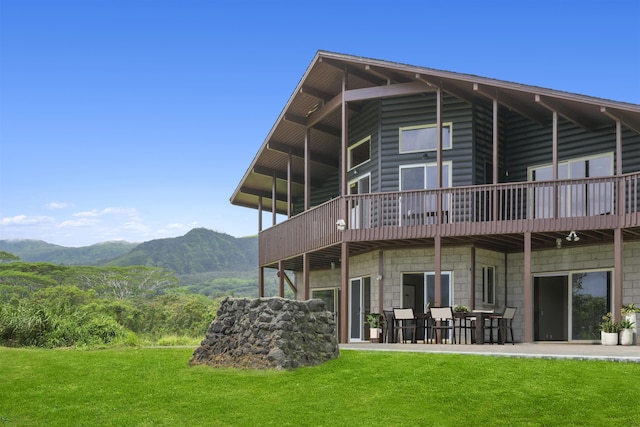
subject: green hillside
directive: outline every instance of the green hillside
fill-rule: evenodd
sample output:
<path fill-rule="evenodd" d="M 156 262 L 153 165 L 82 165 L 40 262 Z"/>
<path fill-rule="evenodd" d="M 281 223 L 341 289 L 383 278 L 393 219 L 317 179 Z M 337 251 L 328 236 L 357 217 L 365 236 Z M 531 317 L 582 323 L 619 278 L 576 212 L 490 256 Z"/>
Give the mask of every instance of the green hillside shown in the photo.
<path fill-rule="evenodd" d="M 105 264 L 109 266 L 130 266 L 137 265 L 155 267 L 161 267 L 172 270 L 179 275 L 226 271 L 255 272 L 257 268 L 257 237 L 238 238 L 202 228 L 197 228 L 180 237 L 148 241 L 138 245 L 129 252 Z"/>
<path fill-rule="evenodd" d="M 5 251 L 19 256 L 22 261 L 29 262 L 46 262 L 63 265 L 87 265 L 89 266 L 100 265 L 129 252 L 139 244 L 135 243 L 116 241 L 106 242 L 84 247 L 66 247 L 48 243 L 40 240 L 20 239 L 18 240 L 0 240 L 0 251 Z"/>

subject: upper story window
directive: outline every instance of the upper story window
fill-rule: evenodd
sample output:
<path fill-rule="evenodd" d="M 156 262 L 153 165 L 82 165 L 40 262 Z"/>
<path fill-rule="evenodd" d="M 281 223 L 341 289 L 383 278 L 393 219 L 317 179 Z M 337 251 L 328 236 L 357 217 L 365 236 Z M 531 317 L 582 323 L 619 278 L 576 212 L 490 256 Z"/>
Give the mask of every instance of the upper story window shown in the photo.
<path fill-rule="evenodd" d="M 348 148 L 348 169 L 350 170 L 359 166 L 371 160 L 371 137 L 369 136 L 365 138 L 355 143 L 355 144 Z"/>
<path fill-rule="evenodd" d="M 400 153 L 406 153 L 430 151 L 437 150 L 438 140 L 438 131 L 437 124 L 430 124 L 428 125 L 423 125 L 403 127 L 399 128 Z M 452 149 L 452 122 L 442 124 L 442 135 L 443 139 L 442 146 L 443 149 Z"/>
<path fill-rule="evenodd" d="M 612 182 L 592 182 L 560 184 L 555 190 L 553 185 L 541 185 L 534 188 L 529 201 L 529 209 L 534 218 L 573 217 L 601 215 L 613 213 L 614 193 L 615 189 Z M 576 158 L 558 163 L 557 179 L 562 180 L 613 176 L 613 153 L 605 153 L 591 156 Z M 553 166 L 548 164 L 528 168 L 529 181 L 551 181 L 553 177 Z"/>

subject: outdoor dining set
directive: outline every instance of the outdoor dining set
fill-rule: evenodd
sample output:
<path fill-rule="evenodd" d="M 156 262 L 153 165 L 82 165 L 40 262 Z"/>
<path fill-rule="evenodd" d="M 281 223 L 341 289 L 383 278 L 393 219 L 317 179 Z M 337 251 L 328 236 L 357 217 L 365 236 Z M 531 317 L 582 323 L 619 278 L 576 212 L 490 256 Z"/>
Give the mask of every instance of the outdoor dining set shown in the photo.
<path fill-rule="evenodd" d="M 514 345 L 513 328 L 512 324 L 517 309 L 513 307 L 507 307 L 501 312 L 494 310 L 469 310 L 464 307 L 427 307 L 426 313 L 415 313 L 413 308 L 396 308 L 385 312 L 381 315 L 383 328 L 383 332 L 379 339 L 383 342 L 390 343 L 407 342 L 416 343 L 420 341 L 427 343 L 440 343 L 461 344 L 464 338 L 464 344 L 484 344 L 487 332 L 489 342 L 503 344 L 510 338 L 510 342 Z"/>

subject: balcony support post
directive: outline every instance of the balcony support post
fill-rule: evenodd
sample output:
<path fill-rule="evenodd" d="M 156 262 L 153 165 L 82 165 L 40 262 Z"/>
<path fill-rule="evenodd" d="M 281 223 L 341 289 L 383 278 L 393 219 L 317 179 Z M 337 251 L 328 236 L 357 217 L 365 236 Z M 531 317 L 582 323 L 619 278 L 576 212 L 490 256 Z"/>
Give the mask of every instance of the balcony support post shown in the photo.
<path fill-rule="evenodd" d="M 265 293 L 264 282 L 264 267 L 259 267 L 258 270 L 258 285 L 259 297 L 264 297 Z"/>
<path fill-rule="evenodd" d="M 345 197 L 348 192 L 347 174 L 348 142 L 348 116 L 347 103 L 345 99 L 345 93 L 347 89 L 347 70 L 345 69 L 343 76 L 341 97 L 342 95 L 341 105 L 342 103 L 341 120 L 342 129 L 341 136 L 341 172 L 340 170 L 341 181 L 340 185 L 341 189 L 340 193 L 342 197 L 342 201 L 339 208 L 341 217 L 346 223 L 346 227 L 350 228 L 347 203 Z M 349 285 L 349 245 L 345 238 L 343 232 L 341 246 L 341 284 L 340 315 L 340 332 L 339 341 L 346 344 L 349 340 L 348 325 L 349 308 L 350 304 Z"/>
<path fill-rule="evenodd" d="M 524 232 L 524 275 L 523 279 L 524 295 L 524 299 L 523 303 L 524 307 L 524 342 L 529 343 L 533 342 L 533 295 L 532 286 L 531 263 L 531 231 Z"/>
<path fill-rule="evenodd" d="M 615 321 L 620 321 L 621 317 L 620 308 L 622 307 L 623 299 L 623 241 L 622 230 L 620 226 L 614 229 L 614 284 L 613 297 L 614 307 L 613 312 Z"/>
<path fill-rule="evenodd" d="M 279 261 L 278 264 L 278 269 L 279 289 L 279 295 L 282 299 L 284 296 L 284 287 L 285 277 L 284 266 L 283 261 Z"/>
<path fill-rule="evenodd" d="M 340 268 L 341 278 L 340 314 L 340 330 L 339 343 L 348 343 L 349 338 L 348 334 L 349 290 L 348 284 L 349 282 L 349 243 L 343 240 L 341 247 L 341 264 Z"/>
<path fill-rule="evenodd" d="M 304 210 L 307 211 L 310 207 L 310 195 L 311 181 L 310 158 L 311 151 L 310 148 L 310 133 L 311 129 L 307 128 L 305 133 L 304 150 Z"/>
<path fill-rule="evenodd" d="M 435 306 L 439 308 L 442 296 L 441 287 L 441 237 L 438 233 L 434 238 L 435 248 L 434 258 L 435 292 L 434 291 Z"/>
<path fill-rule="evenodd" d="M 310 273 L 310 259 L 309 255 L 306 251 L 303 255 L 303 298 L 306 302 L 310 297 L 310 283 L 309 285 L 310 277 L 309 279 Z"/>
<path fill-rule="evenodd" d="M 287 218 L 291 218 L 292 214 L 292 206 L 293 202 L 292 195 L 292 155 L 291 150 L 288 154 L 287 171 Z"/>

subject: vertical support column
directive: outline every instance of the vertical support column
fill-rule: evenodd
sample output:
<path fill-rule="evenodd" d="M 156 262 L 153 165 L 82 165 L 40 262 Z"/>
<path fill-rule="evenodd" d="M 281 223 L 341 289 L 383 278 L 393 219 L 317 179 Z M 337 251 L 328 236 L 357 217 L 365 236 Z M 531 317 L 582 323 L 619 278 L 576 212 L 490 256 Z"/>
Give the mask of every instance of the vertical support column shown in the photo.
<path fill-rule="evenodd" d="M 384 253 L 382 250 L 377 253 L 379 254 L 378 259 L 378 279 L 379 277 L 378 284 L 378 313 L 382 314 L 384 309 Z"/>
<path fill-rule="evenodd" d="M 279 295 L 282 299 L 284 296 L 284 283 L 285 279 L 284 276 L 285 274 L 283 261 L 279 261 L 278 264 L 278 269 L 279 289 Z"/>
<path fill-rule="evenodd" d="M 341 247 L 341 268 L 340 266 L 341 282 L 340 315 L 340 335 L 339 339 L 341 343 L 348 343 L 348 321 L 349 305 L 350 299 L 348 286 L 349 276 L 349 243 L 343 240 Z"/>
<path fill-rule="evenodd" d="M 263 229 L 262 214 L 263 216 L 263 199 L 261 194 L 258 198 L 258 230 L 260 233 Z"/>
<path fill-rule="evenodd" d="M 258 270 L 258 293 L 259 297 L 264 297 L 265 293 L 264 280 L 264 267 L 259 267 Z"/>
<path fill-rule="evenodd" d="M 616 321 L 621 321 L 621 314 L 619 308 L 622 307 L 623 297 L 623 242 L 622 229 L 619 227 L 614 230 L 614 276 L 613 281 L 614 285 L 613 294 L 613 304 L 615 309 L 613 311 L 614 317 Z"/>
<path fill-rule="evenodd" d="M 555 182 L 558 178 L 558 113 L 554 109 L 553 114 L 552 144 L 552 178 Z M 553 215 L 554 219 L 559 217 L 559 207 L 558 186 L 554 183 L 553 200 L 554 213 Z"/>
<path fill-rule="evenodd" d="M 307 128 L 305 133 L 304 150 L 304 211 L 308 210 L 310 207 L 310 196 L 311 180 L 310 175 L 311 171 L 310 166 L 310 135 L 311 129 Z"/>
<path fill-rule="evenodd" d="M 441 246 L 440 225 L 442 222 L 442 192 L 439 190 L 436 202 L 436 235 L 434 239 L 435 253 L 434 261 L 435 287 L 434 297 L 436 306 L 439 306 L 441 295 Z M 442 178 L 442 147 L 443 143 L 442 126 L 442 90 L 438 87 L 436 91 L 436 114 L 437 130 L 437 188 L 441 190 L 443 185 Z"/>
<path fill-rule="evenodd" d="M 523 279 L 524 287 L 523 303 L 524 313 L 524 342 L 529 343 L 533 342 L 533 298 L 532 285 L 531 262 L 531 232 L 524 232 L 524 275 Z"/>
<path fill-rule="evenodd" d="M 625 212 L 625 203 L 624 190 L 622 186 L 622 180 L 617 180 L 617 210 L 616 215 L 618 219 L 618 225 L 614 230 L 614 283 L 613 298 L 615 310 L 613 310 L 616 322 L 620 320 L 621 314 L 618 308 L 622 307 L 623 299 L 623 270 L 624 266 L 623 251 L 623 240 L 621 224 L 621 219 Z M 616 120 L 616 176 L 620 177 L 622 174 L 622 132 L 620 120 Z"/>
<path fill-rule="evenodd" d="M 310 299 L 310 282 L 309 278 L 310 272 L 310 261 L 308 253 L 304 253 L 303 256 L 303 300 L 307 300 Z"/>
<path fill-rule="evenodd" d="M 347 194 L 347 179 L 348 133 L 347 104 L 344 97 L 345 92 L 347 88 L 347 73 L 345 69 L 343 77 L 341 97 L 342 114 L 341 117 L 342 126 L 341 139 L 341 161 L 340 165 L 341 169 L 340 174 L 341 181 L 340 186 L 342 201 L 340 205 L 340 213 L 341 217 L 346 223 L 347 228 L 350 227 L 348 219 L 348 210 L 345 198 Z M 340 342 L 347 343 L 349 338 L 348 333 L 348 321 L 350 298 L 348 290 L 349 274 L 349 244 L 345 240 L 344 233 L 342 233 L 341 254 L 341 288 L 340 311 Z"/>
<path fill-rule="evenodd" d="M 471 310 L 475 309 L 476 291 L 476 247 L 471 245 L 470 252 L 470 264 L 471 262 L 470 271 L 470 288 L 469 305 Z"/>
<path fill-rule="evenodd" d="M 287 173 L 287 218 L 291 218 L 292 214 L 292 202 L 293 204 L 292 195 L 292 155 L 290 150 L 288 154 Z"/>
<path fill-rule="evenodd" d="M 508 293 L 509 295 L 508 288 L 508 254 L 504 252 L 504 277 L 505 297 L 504 301 L 505 307 L 509 306 L 508 299 Z"/>
<path fill-rule="evenodd" d="M 258 267 L 258 297 L 264 297 L 264 267 Z M 263 228 L 262 222 L 263 208 L 263 200 L 261 194 L 258 198 L 258 231 L 261 232 Z M 260 245 L 258 239 L 258 259 L 261 260 L 260 251 Z"/>
<path fill-rule="evenodd" d="M 497 184 L 499 181 L 499 107 L 497 99 L 493 99 L 493 159 L 493 176 L 492 180 L 493 184 Z"/>
<path fill-rule="evenodd" d="M 438 233 L 434 238 L 435 247 L 434 260 L 435 289 L 434 296 L 435 302 L 435 306 L 439 307 L 442 295 L 441 288 L 441 237 Z"/>
<path fill-rule="evenodd" d="M 493 157 L 492 184 L 498 184 L 499 180 L 499 149 L 498 145 L 499 141 L 499 130 L 498 103 L 496 99 L 493 99 Z M 498 195 L 495 189 L 492 192 L 492 214 L 490 218 L 491 220 L 496 221 L 500 219 L 498 209 Z"/>
<path fill-rule="evenodd" d="M 275 172 L 272 178 L 272 226 L 276 225 L 276 215 L 277 209 L 276 211 L 277 190 L 277 182 Z"/>

